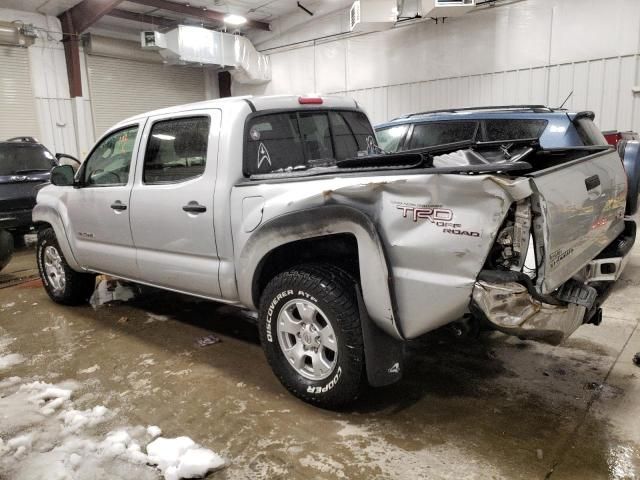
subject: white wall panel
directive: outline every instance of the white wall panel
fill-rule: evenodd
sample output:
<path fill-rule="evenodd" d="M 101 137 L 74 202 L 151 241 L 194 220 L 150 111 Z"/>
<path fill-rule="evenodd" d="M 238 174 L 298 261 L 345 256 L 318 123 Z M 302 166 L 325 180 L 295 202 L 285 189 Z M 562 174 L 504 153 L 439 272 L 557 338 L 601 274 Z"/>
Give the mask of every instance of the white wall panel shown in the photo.
<path fill-rule="evenodd" d="M 299 93 L 308 91 L 311 85 L 320 93 L 348 92 L 366 107 L 374 121 L 380 122 L 404 113 L 457 106 L 528 103 L 558 106 L 574 90 L 567 106 L 573 110 L 588 109 L 596 111 L 598 123 L 604 128 L 640 129 L 640 100 L 630 92 L 633 85 L 640 85 L 638 58 L 640 51 L 640 0 L 525 0 L 491 8 L 479 9 L 461 17 L 448 19 L 444 24 L 427 21 L 397 27 L 387 31 L 343 37 L 281 48 L 270 55 L 274 68 L 273 82 L 261 87 L 234 85 L 234 93 Z M 270 37 L 265 44 L 271 47 L 345 31 L 345 14 L 336 13 L 306 24 L 302 28 Z"/>

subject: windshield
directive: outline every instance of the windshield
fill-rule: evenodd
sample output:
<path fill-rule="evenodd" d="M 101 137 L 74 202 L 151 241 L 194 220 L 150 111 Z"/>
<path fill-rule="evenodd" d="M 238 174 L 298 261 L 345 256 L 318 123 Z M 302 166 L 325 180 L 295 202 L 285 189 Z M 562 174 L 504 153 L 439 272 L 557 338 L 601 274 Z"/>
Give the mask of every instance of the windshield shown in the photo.
<path fill-rule="evenodd" d="M 53 155 L 41 145 L 4 143 L 0 145 L 0 176 L 9 175 L 13 175 L 38 171 L 49 171 L 55 164 Z"/>

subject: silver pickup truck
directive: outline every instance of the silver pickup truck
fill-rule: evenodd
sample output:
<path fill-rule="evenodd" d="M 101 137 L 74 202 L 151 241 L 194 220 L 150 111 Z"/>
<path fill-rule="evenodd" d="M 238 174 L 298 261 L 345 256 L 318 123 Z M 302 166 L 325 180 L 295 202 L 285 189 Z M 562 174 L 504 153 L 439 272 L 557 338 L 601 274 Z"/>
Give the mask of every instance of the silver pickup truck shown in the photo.
<path fill-rule="evenodd" d="M 103 135 L 75 176 L 70 166 L 58 166 L 52 171 L 51 184 L 39 191 L 33 217 L 39 229 L 37 259 L 44 287 L 55 303 L 79 304 L 91 296 L 97 272 L 259 311 L 260 336 L 268 361 L 284 386 L 301 399 L 325 407 L 336 407 L 356 399 L 366 384 L 381 386 L 397 381 L 403 372 L 403 343 L 453 322 L 471 322 L 517 336 L 559 343 L 583 323 L 599 323 L 608 286 L 618 279 L 635 237 L 635 224 L 625 212 L 629 179 L 615 150 L 602 144 L 588 114 L 567 116 L 565 129 L 579 128 L 593 140 L 569 149 L 543 149 L 536 138 L 461 143 L 390 154 L 379 151 L 369 120 L 353 100 L 334 97 L 233 97 L 160 110 L 124 120 Z"/>

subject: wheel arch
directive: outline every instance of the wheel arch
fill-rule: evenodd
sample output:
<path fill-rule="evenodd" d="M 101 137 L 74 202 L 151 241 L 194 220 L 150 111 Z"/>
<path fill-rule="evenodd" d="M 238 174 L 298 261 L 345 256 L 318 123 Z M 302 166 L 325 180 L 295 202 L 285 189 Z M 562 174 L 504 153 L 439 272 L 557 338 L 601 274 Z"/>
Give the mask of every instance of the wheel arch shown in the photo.
<path fill-rule="evenodd" d="M 71 268 L 78 271 L 84 270 L 77 261 L 73 253 L 67 234 L 65 227 L 57 211 L 50 207 L 42 205 L 35 205 L 32 216 L 35 228 L 39 231 L 50 227 L 54 230 L 58 243 L 67 262 Z"/>
<path fill-rule="evenodd" d="M 262 291 L 272 276 L 296 264 L 317 262 L 332 264 L 346 270 L 360 280 L 364 303 L 369 316 L 382 330 L 396 338 L 403 338 L 395 319 L 395 310 L 393 302 L 391 277 L 383 244 L 372 220 L 360 211 L 348 206 L 331 205 L 303 210 L 277 217 L 265 223 L 254 232 L 242 249 L 237 264 L 237 277 L 241 303 L 257 308 Z"/>

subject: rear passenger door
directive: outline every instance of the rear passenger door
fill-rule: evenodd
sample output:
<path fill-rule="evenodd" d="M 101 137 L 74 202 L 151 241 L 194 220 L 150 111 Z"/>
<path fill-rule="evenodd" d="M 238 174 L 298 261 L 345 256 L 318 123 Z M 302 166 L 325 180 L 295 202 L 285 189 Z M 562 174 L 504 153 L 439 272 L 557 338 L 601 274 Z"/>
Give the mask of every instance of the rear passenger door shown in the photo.
<path fill-rule="evenodd" d="M 213 220 L 214 208 L 213 200 L 216 177 L 218 142 L 221 115 L 219 110 L 190 111 L 180 116 L 172 115 L 156 116 L 149 119 L 144 132 L 136 172 L 136 176 L 131 198 L 131 228 L 136 251 L 141 280 L 163 287 L 193 294 L 216 298 L 220 297 L 218 274 L 219 265 Z"/>

